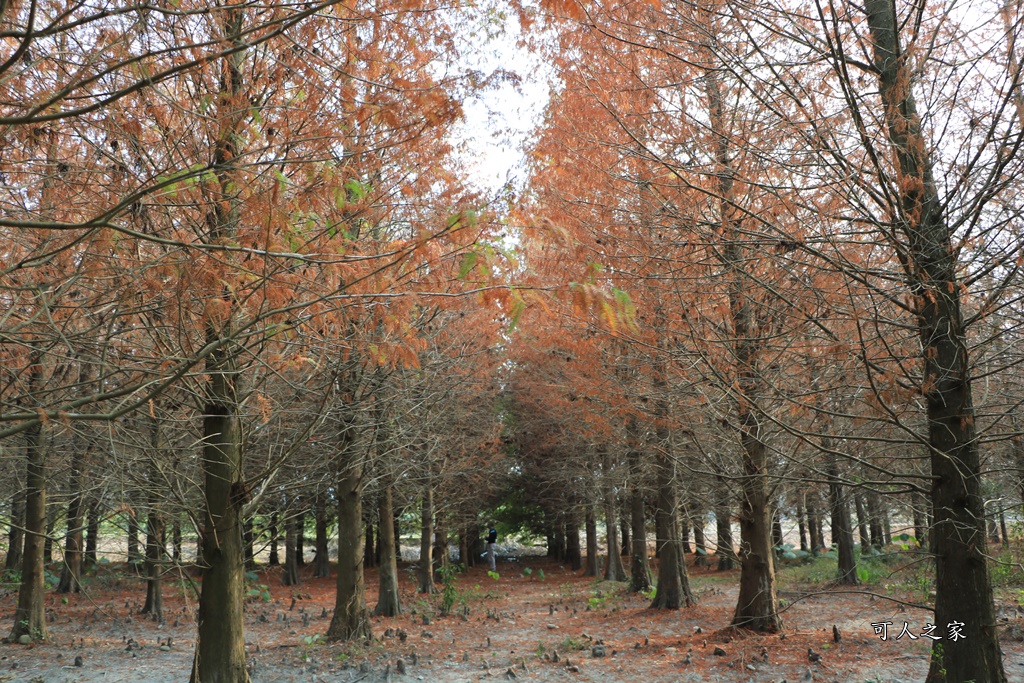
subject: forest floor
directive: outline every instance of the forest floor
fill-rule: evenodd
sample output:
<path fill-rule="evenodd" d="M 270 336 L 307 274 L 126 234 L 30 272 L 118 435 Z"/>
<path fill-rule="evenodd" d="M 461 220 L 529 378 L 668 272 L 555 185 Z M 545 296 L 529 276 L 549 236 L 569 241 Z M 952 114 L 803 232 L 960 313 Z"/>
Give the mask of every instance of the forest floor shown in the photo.
<path fill-rule="evenodd" d="M 337 645 L 323 641 L 334 600 L 334 579 L 313 579 L 307 574 L 299 587 L 282 587 L 279 568 L 250 573 L 250 599 L 246 611 L 246 641 L 253 682 L 427 681 L 445 683 L 476 681 L 691 682 L 921 681 L 927 671 L 930 641 L 894 638 L 906 622 L 917 636 L 930 618 L 929 612 L 863 593 L 846 593 L 827 585 L 836 565 L 827 559 L 779 570 L 779 583 L 786 629 L 784 635 L 742 635 L 726 630 L 736 602 L 738 573 L 691 566 L 690 575 L 698 605 L 672 612 L 648 610 L 648 597 L 626 593 L 626 585 L 582 577 L 545 558 L 524 557 L 499 563 L 497 579 L 480 566 L 456 577 L 449 594 L 453 615 L 438 616 L 444 595 L 417 596 L 411 566 L 401 570 L 404 616 L 373 619 L 374 640 Z M 144 581 L 120 565 L 99 565 L 80 595 L 47 594 L 49 640 L 40 646 L 0 645 L 0 682 L 53 683 L 178 682 L 188 678 L 195 639 L 194 596 L 188 578 L 165 582 L 163 624 L 137 614 L 145 593 Z M 929 581 L 917 573 L 922 563 L 910 561 L 892 569 L 880 562 L 863 566 L 868 591 L 916 604 L 928 599 Z M 997 590 L 997 607 L 1002 624 L 1004 661 L 1010 681 L 1024 681 L 1024 609 L 1019 609 L 1024 592 L 1008 585 Z M 0 593 L 0 613 L 6 630 L 13 615 L 16 596 L 6 585 Z M 876 636 L 872 622 L 894 622 L 886 642 Z M 375 603 L 376 572 L 366 574 L 370 607 Z M 821 662 L 809 662 L 808 648 L 821 655 Z M 841 643 L 833 643 L 833 625 L 841 632 Z"/>

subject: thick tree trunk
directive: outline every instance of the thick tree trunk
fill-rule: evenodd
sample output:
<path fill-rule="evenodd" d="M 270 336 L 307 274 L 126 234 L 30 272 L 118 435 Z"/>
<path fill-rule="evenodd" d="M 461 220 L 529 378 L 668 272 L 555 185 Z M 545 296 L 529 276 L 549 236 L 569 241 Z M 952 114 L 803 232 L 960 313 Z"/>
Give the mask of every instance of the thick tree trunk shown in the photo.
<path fill-rule="evenodd" d="M 960 284 L 957 279 L 959 253 L 943 215 L 943 205 L 932 174 L 930 152 L 912 94 L 911 64 L 900 46 L 894 6 L 890 0 L 867 0 L 865 7 L 887 123 L 897 167 L 901 207 L 894 228 L 903 232 L 909 252 L 903 257 L 913 262 L 906 270 L 915 302 L 924 366 L 921 390 L 926 402 L 933 482 L 931 495 L 935 518 L 933 532 L 936 566 L 935 623 L 940 626 L 963 621 L 963 639 L 934 641 L 927 682 L 968 681 L 999 683 L 1006 680 L 999 643 L 984 540 L 984 512 L 980 490 L 980 453 L 975 427 L 967 338 L 960 307 Z"/>
<path fill-rule="evenodd" d="M 351 445 L 356 435 L 352 434 L 344 453 L 350 459 L 343 464 L 338 487 L 338 574 L 336 600 L 334 614 L 326 636 L 331 640 L 371 639 L 370 616 L 366 601 L 363 560 L 362 507 L 363 464 Z"/>
<path fill-rule="evenodd" d="M 315 512 L 315 545 L 314 568 L 314 576 L 318 578 L 328 577 L 330 574 L 327 513 L 325 505 L 322 500 L 317 502 Z"/>
<path fill-rule="evenodd" d="M 397 562 L 393 535 L 394 529 L 391 522 L 393 515 L 393 491 L 390 482 L 386 482 L 381 489 L 378 500 L 379 536 L 377 544 L 381 554 L 379 573 L 379 593 L 378 602 L 374 610 L 374 615 L 392 617 L 400 615 L 402 611 L 399 589 Z"/>
<path fill-rule="evenodd" d="M 11 516 L 8 539 L 8 552 L 5 562 L 5 569 L 20 571 L 22 562 L 24 542 L 25 510 L 25 489 L 17 483 L 17 489 L 11 498 Z"/>
<path fill-rule="evenodd" d="M 99 501 L 95 499 L 91 499 L 88 506 L 84 561 L 87 566 L 95 565 L 98 560 L 97 552 L 99 525 Z"/>
<path fill-rule="evenodd" d="M 620 550 L 622 556 L 628 556 L 631 551 L 631 517 L 632 515 L 631 504 L 628 500 L 622 507 L 619 514 Z M 556 537 L 558 535 L 556 530 Z"/>
<path fill-rule="evenodd" d="M 437 592 L 437 588 L 434 581 L 433 562 L 433 497 L 432 482 L 429 476 L 424 489 L 421 507 L 421 522 L 420 559 L 418 573 L 419 582 L 418 587 L 418 592 L 429 594 Z"/>
<path fill-rule="evenodd" d="M 44 570 L 43 551 L 46 520 L 46 455 L 43 440 L 42 423 L 33 425 L 26 430 L 26 443 L 25 447 L 27 466 L 25 520 L 25 531 L 21 569 L 21 580 L 10 640 L 16 643 L 21 636 L 26 635 L 33 641 L 44 641 L 47 636 L 44 609 Z M 30 389 L 33 393 L 41 389 L 44 374 L 42 355 L 34 351 L 30 367 Z"/>
<path fill-rule="evenodd" d="M 441 570 L 450 563 L 450 557 L 448 537 L 446 527 L 436 521 L 434 535 L 434 547 L 432 557 L 432 561 L 436 577 L 440 575 Z"/>
<path fill-rule="evenodd" d="M 596 577 L 598 574 L 597 530 L 596 523 L 596 516 L 593 504 L 588 503 L 585 507 L 585 529 L 587 550 L 586 563 L 584 571 L 584 576 L 591 576 Z"/>
<path fill-rule="evenodd" d="M 810 553 L 817 554 L 824 544 L 820 522 L 820 517 L 817 506 L 817 492 L 811 492 L 805 499 L 805 510 L 807 517 L 808 530 L 810 549 Z"/>
<path fill-rule="evenodd" d="M 656 526 L 659 535 L 656 541 L 659 557 L 657 590 L 650 607 L 654 609 L 678 609 L 684 606 L 693 606 L 696 602 L 690 587 L 679 536 L 676 481 L 674 460 L 659 452 L 655 457 L 655 474 L 657 491 Z"/>
<path fill-rule="evenodd" d="M 147 517 L 146 573 L 147 581 L 146 602 L 140 613 L 154 615 L 157 620 L 162 621 L 162 578 L 163 570 L 162 563 L 165 547 L 165 525 L 162 517 L 156 509 L 156 503 L 155 496 L 151 496 L 151 507 Z"/>

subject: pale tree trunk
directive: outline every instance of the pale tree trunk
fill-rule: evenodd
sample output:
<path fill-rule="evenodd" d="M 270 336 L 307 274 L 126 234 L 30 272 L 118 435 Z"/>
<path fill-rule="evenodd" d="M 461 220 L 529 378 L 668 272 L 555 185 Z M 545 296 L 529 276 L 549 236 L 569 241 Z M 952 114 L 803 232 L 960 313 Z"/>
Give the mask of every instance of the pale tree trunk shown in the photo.
<path fill-rule="evenodd" d="M 43 551 L 46 520 L 46 457 L 43 440 L 42 423 L 35 423 L 26 430 L 26 443 L 25 447 L 27 467 L 25 517 L 25 531 L 21 569 L 21 580 L 10 640 L 16 643 L 24 634 L 34 641 L 46 640 L 47 635 L 44 610 L 44 570 Z M 42 353 L 33 348 L 29 371 L 29 391 L 34 394 L 42 388 L 44 372 Z"/>
<path fill-rule="evenodd" d="M 391 522 L 393 515 L 393 492 L 391 482 L 382 482 L 378 503 L 379 532 L 378 547 L 380 551 L 379 582 L 379 593 L 378 602 L 374 610 L 374 615 L 391 617 L 400 615 L 402 611 L 398 581 L 398 573 L 394 539 L 394 528 Z"/>
<path fill-rule="evenodd" d="M 953 681 L 1005 682 L 984 540 L 984 512 L 980 490 L 980 457 L 974 417 L 967 338 L 960 307 L 960 286 L 957 276 L 959 250 L 955 248 L 933 176 L 928 140 L 923 132 L 911 89 L 913 64 L 902 53 L 894 7 L 890 0 L 867 0 L 865 7 L 882 99 L 897 169 L 901 205 L 896 228 L 904 234 L 907 257 L 913 262 L 907 272 L 916 305 L 924 368 L 922 392 L 926 401 L 933 482 L 932 497 L 935 519 L 932 532 L 936 564 L 935 623 L 944 626 L 954 621 L 963 622 L 963 639 L 934 641 L 928 682 Z"/>

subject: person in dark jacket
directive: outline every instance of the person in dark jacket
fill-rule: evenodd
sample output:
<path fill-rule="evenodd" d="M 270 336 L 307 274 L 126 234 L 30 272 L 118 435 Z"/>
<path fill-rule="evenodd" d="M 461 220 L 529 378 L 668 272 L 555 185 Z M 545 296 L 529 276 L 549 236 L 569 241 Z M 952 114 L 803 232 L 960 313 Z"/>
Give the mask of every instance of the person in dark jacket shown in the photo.
<path fill-rule="evenodd" d="M 487 553 L 490 571 L 496 571 L 496 552 L 497 530 L 491 525 L 487 535 Z"/>

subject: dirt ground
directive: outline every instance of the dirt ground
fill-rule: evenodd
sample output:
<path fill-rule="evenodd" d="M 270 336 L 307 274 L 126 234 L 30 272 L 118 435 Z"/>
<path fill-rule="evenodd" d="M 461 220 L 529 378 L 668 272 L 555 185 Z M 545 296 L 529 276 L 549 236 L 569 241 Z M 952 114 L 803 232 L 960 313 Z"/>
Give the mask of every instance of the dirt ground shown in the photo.
<path fill-rule="evenodd" d="M 479 566 L 458 577 L 453 587 L 453 615 L 439 617 L 442 596 L 417 596 L 410 565 L 401 570 L 404 616 L 373 619 L 374 640 L 355 644 L 330 644 L 322 641 L 333 608 L 334 580 L 305 578 L 300 587 L 282 587 L 278 569 L 255 573 L 246 614 L 247 647 L 253 682 L 435 681 L 441 683 L 487 680 L 611 682 L 692 682 L 921 681 L 927 671 L 928 645 L 924 638 L 880 641 L 870 624 L 890 620 L 898 631 L 906 621 L 917 634 L 931 615 L 866 595 L 830 592 L 808 595 L 808 587 L 780 577 L 786 630 L 784 635 L 738 637 L 726 630 L 736 598 L 738 573 L 691 566 L 691 579 L 700 604 L 673 613 L 647 610 L 648 598 L 625 593 L 625 585 L 585 579 L 542 557 L 500 563 L 497 580 Z M 187 680 L 192 659 L 195 602 L 185 580 L 168 581 L 165 587 L 165 620 L 161 624 L 136 614 L 144 599 L 144 582 L 110 565 L 88 580 L 87 593 L 69 596 L 48 594 L 49 641 L 37 646 L 0 645 L 0 682 L 61 683 L 171 682 Z M 1024 645 L 1009 634 L 1024 638 L 1024 626 L 1015 602 L 1003 605 L 1005 666 L 1010 680 L 1024 682 Z M 9 628 L 17 595 L 9 591 L 0 596 L 2 629 Z M 376 571 L 367 571 L 370 607 L 375 603 Z M 810 662 L 808 648 L 821 655 L 821 662 Z M 833 624 L 840 630 L 841 643 L 833 643 Z"/>

